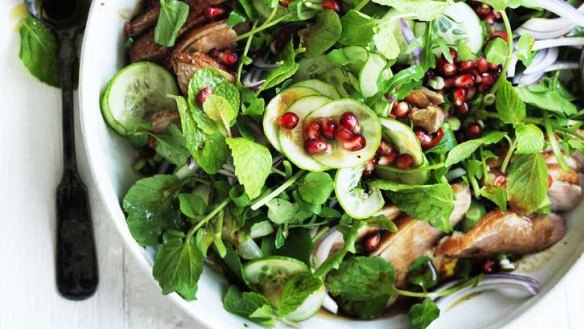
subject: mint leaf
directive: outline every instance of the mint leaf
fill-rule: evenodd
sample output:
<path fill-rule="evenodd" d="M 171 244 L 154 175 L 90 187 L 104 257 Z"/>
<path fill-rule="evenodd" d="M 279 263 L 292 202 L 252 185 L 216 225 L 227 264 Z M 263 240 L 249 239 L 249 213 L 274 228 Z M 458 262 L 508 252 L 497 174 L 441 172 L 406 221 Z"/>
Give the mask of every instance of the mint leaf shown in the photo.
<path fill-rule="evenodd" d="M 539 153 L 544 149 L 545 145 L 544 134 L 540 128 L 532 124 L 526 124 L 520 123 L 515 126 L 515 132 L 517 141 L 517 145 L 516 149 L 515 154 L 522 154 Z"/>
<path fill-rule="evenodd" d="M 304 176 L 304 177 L 298 188 L 299 193 L 302 199 L 308 203 L 317 204 L 321 204 L 325 203 L 328 199 L 334 188 L 334 183 L 332 179 L 329 174 L 322 172 L 311 172 Z"/>
<path fill-rule="evenodd" d="M 397 58 L 401 52 L 407 45 L 407 44 L 403 35 L 399 17 L 391 17 L 389 18 L 384 18 L 374 29 L 375 33 L 373 37 L 373 40 L 379 53 L 389 60 L 393 60 Z"/>
<path fill-rule="evenodd" d="M 176 125 L 170 124 L 166 129 L 166 134 L 162 135 L 151 135 L 157 140 L 156 147 L 156 152 L 165 159 L 176 166 L 181 166 L 185 164 L 190 154 L 186 147 L 186 143 L 182 133 Z"/>
<path fill-rule="evenodd" d="M 489 185 L 490 186 L 485 186 L 481 188 L 480 192 L 482 197 L 484 197 L 496 204 L 498 208 L 502 211 L 507 211 L 507 197 L 506 192 L 501 186 L 497 186 Z"/>
<path fill-rule="evenodd" d="M 449 6 L 449 2 L 426 0 L 410 0 L 406 1 L 400 0 L 372 0 L 376 3 L 387 6 L 392 7 L 402 14 L 406 14 L 411 15 L 411 18 L 423 21 L 431 21 L 441 16 L 446 8 Z"/>
<path fill-rule="evenodd" d="M 416 329 L 423 329 L 429 326 L 432 322 L 438 318 L 440 314 L 440 310 L 436 304 L 429 298 L 426 298 L 423 303 L 418 303 L 411 306 L 408 313 L 412 326 Z"/>
<path fill-rule="evenodd" d="M 377 20 L 370 17 L 358 11 L 350 10 L 340 19 L 342 27 L 342 32 L 338 42 L 344 45 L 351 46 L 366 46 L 372 40 L 374 33 L 373 29 L 377 24 Z"/>
<path fill-rule="evenodd" d="M 178 32 L 186 21 L 189 13 L 189 7 L 186 3 L 176 0 L 160 0 L 160 12 L 154 32 L 154 39 L 156 43 L 168 47 L 173 47 L 175 43 Z"/>
<path fill-rule="evenodd" d="M 235 173 L 239 182 L 243 185 L 246 192 L 251 200 L 259 196 L 271 171 L 272 165 L 272 157 L 269 150 L 264 146 L 248 140 L 244 138 L 228 138 L 226 141 L 231 150 L 235 169 Z"/>
<path fill-rule="evenodd" d="M 526 33 L 521 35 L 518 41 L 517 46 L 516 55 L 519 60 L 521 60 L 526 67 L 530 64 L 534 57 L 534 52 L 533 54 L 532 50 L 535 40 L 530 33 Z"/>
<path fill-rule="evenodd" d="M 287 45 L 284 49 L 281 54 L 280 61 L 282 64 L 277 68 L 271 71 L 265 78 L 266 81 L 259 90 L 261 91 L 269 89 L 278 85 L 285 81 L 287 79 L 293 76 L 300 66 L 299 64 L 295 62 L 295 57 L 296 55 L 291 38 Z"/>
<path fill-rule="evenodd" d="M 180 211 L 186 216 L 192 219 L 196 218 L 204 214 L 207 208 L 207 205 L 201 196 L 190 193 L 183 193 L 178 195 Z"/>
<path fill-rule="evenodd" d="M 122 201 L 124 211 L 128 213 L 127 222 L 130 231 L 135 240 L 142 246 L 154 245 L 159 243 L 159 239 L 162 232 L 168 229 L 177 227 L 181 220 L 180 213 L 174 206 L 173 203 L 182 185 L 176 176 L 172 175 L 157 175 L 137 181 L 129 190 Z"/>
<path fill-rule="evenodd" d="M 507 177 L 507 195 L 510 206 L 513 210 L 521 214 L 530 214 L 540 209 L 542 204 L 547 199 L 548 183 L 548 168 L 542 155 L 538 153 L 533 154 L 519 155 L 513 157 L 511 162 L 512 164 Z"/>
<path fill-rule="evenodd" d="M 221 132 L 225 135 L 230 135 L 230 129 L 235 123 L 238 113 L 236 108 L 234 109 L 230 104 L 224 97 L 213 94 L 209 95 L 203 105 L 203 110 L 208 117 L 212 120 L 218 123 L 223 127 L 224 131 Z"/>
<path fill-rule="evenodd" d="M 496 96 L 496 106 L 499 117 L 504 123 L 511 124 L 515 124 L 526 118 L 526 108 L 525 104 L 517 94 L 511 83 L 508 80 L 504 79 L 498 84 Z"/>
<path fill-rule="evenodd" d="M 58 43 L 55 34 L 41 22 L 30 16 L 21 21 L 19 30 L 20 36 L 20 47 L 19 56 L 23 63 L 32 75 L 33 75 L 42 82 L 50 85 L 59 88 L 61 84 L 60 69 L 58 58 Z"/>
<path fill-rule="evenodd" d="M 312 57 L 317 56 L 322 54 L 334 45 L 340 37 L 342 32 L 342 26 L 338 14 L 332 10 L 324 10 L 316 16 L 316 23 L 301 32 L 302 41 L 306 48 L 305 56 Z"/>
<path fill-rule="evenodd" d="M 155 257 L 152 273 L 162 289 L 163 294 L 168 294 L 174 292 L 179 292 L 186 300 L 194 300 L 197 290 L 197 283 L 202 272 L 203 268 L 203 256 L 193 242 L 194 238 L 184 242 L 184 233 L 176 234 L 165 235 L 164 243 L 161 246 Z"/>
<path fill-rule="evenodd" d="M 545 80 L 535 85 L 516 87 L 515 90 L 520 98 L 525 102 L 538 108 L 544 110 L 563 116 L 571 116 L 577 114 L 578 110 L 571 100 L 563 96 L 560 89 L 554 86 L 547 86 Z"/>
<path fill-rule="evenodd" d="M 227 311 L 247 318 L 261 325 L 269 327 L 273 327 L 275 323 L 273 315 L 273 311 L 266 298 L 260 294 L 253 292 L 246 292 L 242 293 L 236 286 L 230 286 L 226 294 L 223 299 L 224 307 Z"/>
<path fill-rule="evenodd" d="M 500 65 L 504 64 L 507 59 L 507 55 L 508 51 L 507 44 L 502 38 L 497 38 L 492 39 L 488 44 L 485 49 L 486 59 L 491 63 L 495 64 Z"/>
<path fill-rule="evenodd" d="M 249 89 L 245 87 L 241 86 L 240 88 L 241 100 L 241 110 L 243 114 L 258 117 L 262 116 L 264 112 L 265 108 L 265 103 L 264 99 L 256 96 L 254 92 Z"/>
<path fill-rule="evenodd" d="M 304 302 L 307 298 L 315 292 L 323 288 L 323 281 L 309 272 L 300 272 L 289 277 L 286 281 L 283 286 L 278 305 L 278 313 L 280 317 L 284 317 L 290 313 L 296 311 Z"/>
<path fill-rule="evenodd" d="M 480 146 L 484 145 L 488 145 L 497 143 L 506 136 L 506 132 L 493 131 L 480 138 L 464 142 L 454 147 L 448 154 L 445 164 L 446 167 L 451 167 L 451 166 L 469 158 Z"/>

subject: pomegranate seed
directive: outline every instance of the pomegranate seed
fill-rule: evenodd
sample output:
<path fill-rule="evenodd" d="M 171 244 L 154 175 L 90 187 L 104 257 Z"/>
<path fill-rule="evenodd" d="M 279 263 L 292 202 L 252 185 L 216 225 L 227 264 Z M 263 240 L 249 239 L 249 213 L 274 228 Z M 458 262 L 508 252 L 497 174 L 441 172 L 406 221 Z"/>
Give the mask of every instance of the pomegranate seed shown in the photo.
<path fill-rule="evenodd" d="M 468 88 L 474 85 L 474 79 L 475 81 L 474 75 L 470 74 L 465 74 L 461 75 L 456 78 L 454 83 L 456 87 L 464 88 Z"/>
<path fill-rule="evenodd" d="M 324 0 L 322 4 L 323 9 L 327 9 L 332 10 L 336 12 L 339 12 L 340 10 L 340 5 L 337 1 L 333 0 Z"/>
<path fill-rule="evenodd" d="M 290 2 L 289 0 L 280 0 L 279 3 L 279 5 L 285 8 L 287 8 L 289 6 Z"/>
<path fill-rule="evenodd" d="M 331 147 L 330 144 L 319 138 L 315 138 L 317 139 L 309 139 L 305 141 L 305 151 L 309 154 L 317 154 L 326 152 Z"/>
<path fill-rule="evenodd" d="M 442 139 L 444 135 L 443 130 L 439 129 L 436 134 L 436 136 L 433 136 L 423 129 L 421 128 L 415 128 L 414 131 L 420 142 L 421 146 L 425 149 L 429 149 L 437 145 Z"/>
<path fill-rule="evenodd" d="M 379 247 L 381 240 L 381 236 L 380 232 L 377 231 L 369 234 L 364 237 L 362 243 L 363 247 L 366 251 L 370 253 L 374 251 Z"/>
<path fill-rule="evenodd" d="M 313 121 L 306 126 L 304 133 L 305 139 L 316 139 L 321 137 L 320 132 L 320 126 L 318 122 L 314 121 Z"/>
<path fill-rule="evenodd" d="M 459 116 L 463 117 L 467 115 L 470 111 L 470 107 L 468 103 L 467 104 L 466 102 L 459 106 L 456 106 L 456 111 L 458 115 Z"/>
<path fill-rule="evenodd" d="M 489 69 L 489 62 L 483 57 L 479 57 L 476 62 L 476 67 L 479 73 L 486 73 Z"/>
<path fill-rule="evenodd" d="M 221 17 L 225 14 L 225 9 L 221 7 L 209 6 L 205 8 L 204 13 L 207 18 L 211 20 L 213 20 L 217 19 Z"/>
<path fill-rule="evenodd" d="M 394 101 L 391 113 L 392 114 L 397 118 L 400 119 L 406 118 L 408 115 L 410 111 L 410 104 L 404 101 L 397 102 L 399 101 Z"/>
<path fill-rule="evenodd" d="M 454 87 L 455 83 L 454 84 L 455 79 L 453 78 L 448 78 L 444 80 L 444 89 L 450 89 Z"/>
<path fill-rule="evenodd" d="M 466 101 L 470 101 L 474 99 L 476 95 L 477 91 L 478 90 L 474 87 L 470 87 L 472 88 L 469 88 L 467 94 Z"/>
<path fill-rule="evenodd" d="M 366 140 L 364 136 L 360 134 L 356 134 L 351 140 L 345 141 L 342 142 L 342 147 L 351 152 L 362 150 L 366 145 Z"/>
<path fill-rule="evenodd" d="M 360 129 L 358 118 L 356 116 L 353 112 L 346 112 L 341 115 L 339 122 L 339 124 L 350 131 L 354 133 L 359 133 Z"/>
<path fill-rule="evenodd" d="M 287 129 L 292 129 L 296 128 L 299 122 L 299 120 L 298 115 L 292 112 L 285 112 L 278 120 L 278 122 L 281 127 Z"/>
<path fill-rule="evenodd" d="M 337 126 L 332 120 L 324 118 L 323 118 L 319 120 L 319 121 L 321 129 L 321 132 L 324 137 L 331 140 L 334 139 L 334 135 L 337 128 Z"/>
<path fill-rule="evenodd" d="M 408 154 L 400 154 L 397 158 L 395 162 L 395 166 L 400 169 L 405 170 L 412 168 L 413 164 L 414 164 L 414 160 L 412 156 Z"/>
<path fill-rule="evenodd" d="M 485 4 L 481 4 L 475 8 L 475 12 L 481 17 L 484 17 L 492 12 L 491 8 L 489 5 Z"/>
<path fill-rule="evenodd" d="M 553 183 L 554 180 L 553 180 L 552 176 L 548 175 L 548 181 L 547 179 L 548 184 L 548 188 L 550 188 Z"/>
<path fill-rule="evenodd" d="M 458 56 L 457 52 L 454 48 L 450 48 L 449 52 L 450 52 L 451 57 L 453 58 L 453 62 L 457 62 L 458 60 Z"/>
<path fill-rule="evenodd" d="M 503 188 L 506 188 L 507 184 L 507 180 L 505 175 L 497 175 L 493 181 L 493 185 L 495 186 L 499 186 Z"/>
<path fill-rule="evenodd" d="M 225 51 L 221 53 L 220 54 L 219 59 L 220 57 L 221 62 L 227 66 L 232 66 L 236 64 L 238 60 L 238 58 L 237 54 L 230 51 Z"/>
<path fill-rule="evenodd" d="M 492 260 L 488 260 L 484 263 L 483 268 L 484 272 L 489 273 L 490 273 L 494 272 L 496 263 Z"/>
<path fill-rule="evenodd" d="M 500 38 L 507 42 L 508 38 L 506 31 L 499 31 L 497 30 L 492 32 L 490 37 L 491 39 L 496 38 Z"/>
<path fill-rule="evenodd" d="M 466 129 L 466 136 L 468 140 L 480 138 L 482 135 L 482 128 L 479 123 L 474 122 L 476 123 L 471 123 Z"/>
<path fill-rule="evenodd" d="M 387 155 L 382 155 L 384 156 L 379 157 L 378 162 L 379 165 L 383 166 L 387 166 L 393 164 L 396 159 L 398 155 L 399 154 L 395 151 L 393 151 L 393 152 Z"/>
<path fill-rule="evenodd" d="M 481 74 L 477 71 L 474 71 L 473 73 L 475 80 L 475 84 L 479 84 L 479 86 L 482 82 L 482 78 Z"/>
<path fill-rule="evenodd" d="M 212 89 L 208 87 L 204 87 L 199 93 L 197 97 L 197 105 L 198 103 L 199 107 L 202 107 L 204 102 L 205 102 L 209 95 L 213 94 L 213 93 Z"/>
<path fill-rule="evenodd" d="M 466 73 L 470 73 L 474 68 L 475 63 L 471 60 L 466 60 L 468 61 L 463 61 L 458 64 L 460 72 Z"/>
<path fill-rule="evenodd" d="M 392 145 L 384 140 L 382 140 L 379 147 L 377 151 L 377 154 L 382 155 L 380 156 L 392 154 L 394 151 Z"/>
<path fill-rule="evenodd" d="M 343 127 L 339 127 L 335 132 L 334 137 L 337 140 L 343 142 L 349 141 L 353 139 L 354 138 L 354 134 L 350 131 L 347 129 Z"/>
<path fill-rule="evenodd" d="M 363 178 L 368 178 L 371 174 L 375 168 L 376 163 L 376 159 L 375 158 L 371 158 L 367 163 L 362 175 Z"/>
<path fill-rule="evenodd" d="M 495 64 L 493 63 L 489 63 L 489 70 L 492 71 L 499 71 L 501 69 L 500 65 Z"/>
<path fill-rule="evenodd" d="M 455 64 L 446 62 L 442 67 L 442 70 L 445 76 L 454 76 L 457 72 L 457 67 Z"/>
<path fill-rule="evenodd" d="M 495 15 L 492 13 L 491 13 L 487 15 L 483 18 L 488 24 L 492 24 L 491 25 L 495 23 L 496 19 Z"/>
<path fill-rule="evenodd" d="M 457 106 L 461 106 L 466 100 L 467 96 L 467 89 L 465 88 L 456 88 L 453 94 L 453 98 L 454 102 Z"/>
<path fill-rule="evenodd" d="M 494 11 L 492 12 L 496 19 L 496 20 L 500 20 L 502 18 L 501 13 L 497 11 Z"/>

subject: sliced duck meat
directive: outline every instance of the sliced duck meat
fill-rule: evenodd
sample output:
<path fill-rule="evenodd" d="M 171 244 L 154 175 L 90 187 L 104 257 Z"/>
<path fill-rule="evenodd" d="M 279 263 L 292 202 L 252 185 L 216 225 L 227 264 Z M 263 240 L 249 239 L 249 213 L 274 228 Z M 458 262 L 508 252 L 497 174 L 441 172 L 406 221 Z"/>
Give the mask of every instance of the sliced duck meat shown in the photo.
<path fill-rule="evenodd" d="M 396 287 L 403 287 L 407 284 L 406 277 L 409 266 L 414 260 L 423 255 L 430 252 L 435 245 L 445 234 L 425 221 L 416 220 L 408 216 L 399 218 L 396 224 L 398 228 L 397 232 L 389 234 L 382 240 L 378 249 L 370 255 L 379 256 L 390 262 L 394 267 L 396 271 Z M 455 208 L 450 217 L 450 222 L 453 227 L 461 220 L 470 207 L 471 199 L 470 191 L 468 186 L 463 184 L 452 184 L 455 195 Z"/>
<path fill-rule="evenodd" d="M 125 24 L 124 29 L 126 35 L 134 38 L 138 36 L 156 25 L 159 16 L 160 10 L 160 1 L 144 1 L 142 7 L 137 15 Z"/>
<path fill-rule="evenodd" d="M 443 256 L 461 258 L 481 258 L 493 256 L 500 253 L 510 253 L 516 255 L 528 254 L 543 250 L 553 245 L 563 237 L 566 231 L 565 220 L 562 216 L 552 213 L 548 215 L 541 215 L 529 217 L 524 217 L 512 212 L 503 212 L 499 210 L 494 210 L 485 215 L 471 230 L 463 234 L 456 234 L 441 241 L 435 252 L 437 256 Z"/>
<path fill-rule="evenodd" d="M 576 207 L 581 200 L 582 194 L 582 188 L 580 184 L 580 176 L 573 168 L 566 172 L 561 169 L 558 164 L 548 164 L 548 173 L 551 178 L 552 182 L 548 190 L 548 195 L 550 199 L 551 205 L 553 211 L 567 211 Z"/>
<path fill-rule="evenodd" d="M 433 105 L 431 105 L 426 108 L 422 109 L 416 109 L 411 112 L 411 118 L 414 126 L 423 128 L 430 133 L 436 133 L 440 128 L 444 122 L 446 117 L 444 113 L 441 108 Z"/>
<path fill-rule="evenodd" d="M 149 61 L 159 63 L 163 63 L 165 59 L 169 53 L 169 48 L 158 44 L 154 40 L 154 31 L 152 28 L 151 30 L 142 35 L 135 40 L 131 47 L 128 51 L 128 58 L 131 63 L 142 61 Z"/>
<path fill-rule="evenodd" d="M 565 156 L 566 161 L 569 167 L 574 170 L 580 172 L 582 172 L 584 169 L 581 164 L 577 155 L 574 155 L 570 156 Z M 553 152 L 549 151 L 542 153 L 547 165 L 557 165 L 558 163 L 557 159 Z"/>
<path fill-rule="evenodd" d="M 231 82 L 235 82 L 235 76 L 223 69 L 225 68 L 210 56 L 197 52 L 191 54 L 187 53 L 176 53 L 172 59 L 172 66 L 177 76 L 178 83 L 181 90 L 186 95 L 188 91 L 188 85 L 190 80 L 196 71 L 205 67 L 216 67 L 224 77 Z"/>
<path fill-rule="evenodd" d="M 178 123 L 180 119 L 179 111 L 172 109 L 174 110 L 166 110 L 154 112 L 151 118 L 152 125 L 151 130 L 156 133 L 160 133 L 165 131 L 168 126 L 172 123 Z"/>
<path fill-rule="evenodd" d="M 236 46 L 236 41 L 237 33 L 232 28 L 228 26 L 225 20 L 214 22 L 190 30 L 182 36 L 180 41 L 176 46 L 175 52 L 182 53 L 186 52 L 189 53 L 197 52 L 206 53 L 213 49 L 217 49 L 220 50 L 228 48 L 232 48 Z"/>

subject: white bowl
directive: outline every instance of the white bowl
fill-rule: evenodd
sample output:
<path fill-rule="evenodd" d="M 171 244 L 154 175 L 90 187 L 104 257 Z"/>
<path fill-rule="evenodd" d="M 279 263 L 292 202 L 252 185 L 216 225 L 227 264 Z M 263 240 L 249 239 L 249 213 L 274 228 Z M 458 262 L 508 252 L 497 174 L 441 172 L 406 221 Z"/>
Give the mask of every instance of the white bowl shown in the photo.
<path fill-rule="evenodd" d="M 126 140 L 118 136 L 107 127 L 101 115 L 99 104 L 100 93 L 108 81 L 124 64 L 124 48 L 123 25 L 135 6 L 138 0 L 97 0 L 93 3 L 85 35 L 81 60 L 80 92 L 82 133 L 94 181 L 89 183 L 96 184 L 101 198 L 126 245 L 145 271 L 151 273 L 152 256 L 134 241 L 127 227 L 120 202 L 127 190 L 138 177 L 131 168 L 132 149 Z M 581 204 L 568 218 L 568 235 L 548 251 L 524 259 L 518 269 L 536 278 L 542 283 L 542 292 L 539 296 L 528 299 L 515 297 L 503 292 L 484 293 L 444 312 L 434 324 L 432 328 L 500 328 L 518 318 L 537 302 L 543 299 L 579 258 L 584 249 L 584 221 L 574 219 L 583 215 L 584 209 Z M 226 280 L 206 268 L 199 284 L 198 301 L 188 302 L 176 294 L 170 294 L 169 298 L 191 316 L 210 328 L 242 328 L 243 323 L 253 326 L 250 322 L 224 311 L 221 300 L 227 284 Z M 395 316 L 372 321 L 359 321 L 321 314 L 303 324 L 305 328 L 354 328 L 409 328 L 407 316 Z"/>

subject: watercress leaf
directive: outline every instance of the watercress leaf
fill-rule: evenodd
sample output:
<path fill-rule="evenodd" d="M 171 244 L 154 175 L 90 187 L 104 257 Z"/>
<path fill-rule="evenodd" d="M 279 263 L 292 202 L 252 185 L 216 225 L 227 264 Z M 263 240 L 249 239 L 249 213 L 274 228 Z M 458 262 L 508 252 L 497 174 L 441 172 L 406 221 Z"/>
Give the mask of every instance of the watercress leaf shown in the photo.
<path fill-rule="evenodd" d="M 488 145 L 497 143 L 506 136 L 506 132 L 493 131 L 480 138 L 472 140 L 467 141 L 460 144 L 453 148 L 448 154 L 445 164 L 446 167 L 450 167 L 455 164 L 467 159 L 482 145 Z"/>
<path fill-rule="evenodd" d="M 290 313 L 298 309 L 310 295 L 324 287 L 321 278 L 315 276 L 309 272 L 300 272 L 289 277 L 284 284 L 282 290 L 279 300 L 278 313 L 279 317 L 284 317 Z"/>
<path fill-rule="evenodd" d="M 342 28 L 338 14 L 332 10 L 326 9 L 317 15 L 316 22 L 315 24 L 305 29 L 300 32 L 301 37 L 306 49 L 305 56 L 312 57 L 320 55 L 333 46 L 341 36 Z"/>
<path fill-rule="evenodd" d="M 315 204 L 322 204 L 327 201 L 334 188 L 334 184 L 333 180 L 329 174 L 324 172 L 311 172 L 306 175 L 301 183 L 298 188 L 298 192 L 304 201 Z"/>
<path fill-rule="evenodd" d="M 229 138 L 225 140 L 231 150 L 235 169 L 235 173 L 239 181 L 244 187 L 246 192 L 251 200 L 259 196 L 271 171 L 272 165 L 272 157 L 269 150 L 265 146 L 243 138 Z"/>
<path fill-rule="evenodd" d="M 182 185 L 176 176 L 172 175 L 156 175 L 138 181 L 130 188 L 123 200 L 123 210 L 128 213 L 127 220 L 128 226 L 132 235 L 139 244 L 144 246 L 157 244 L 163 231 L 172 228 L 179 227 L 181 221 L 180 212 L 174 207 L 173 203 Z"/>
<path fill-rule="evenodd" d="M 373 2 L 383 5 L 395 8 L 399 13 L 411 15 L 415 19 L 423 21 L 431 21 L 439 17 L 449 5 L 449 3 L 444 1 L 420 0 L 410 0 L 406 1 L 400 0 L 373 0 Z"/>
<path fill-rule="evenodd" d="M 186 143 L 182 133 L 176 125 L 170 124 L 166 130 L 166 134 L 160 135 L 152 135 L 157 139 L 156 148 L 156 152 L 165 159 L 176 166 L 181 166 L 185 164 L 190 154 L 186 147 Z"/>
<path fill-rule="evenodd" d="M 529 214 L 539 210 L 547 197 L 548 185 L 548 168 L 542 155 L 538 153 L 533 154 L 517 155 L 511 159 L 511 166 L 507 178 L 507 195 L 510 207 L 515 211 L 521 214 Z"/>
<path fill-rule="evenodd" d="M 515 131 L 516 135 L 517 143 L 515 154 L 522 154 L 537 153 L 541 152 L 544 148 L 545 144 L 544 136 L 542 131 L 537 125 L 520 123 L 515 126 Z"/>
<path fill-rule="evenodd" d="M 502 38 L 493 38 L 488 44 L 485 49 L 486 58 L 489 62 L 494 64 L 501 65 L 506 62 L 508 49 L 507 44 Z"/>
<path fill-rule="evenodd" d="M 355 10 L 349 10 L 340 20 L 342 27 L 342 32 L 338 42 L 347 46 L 365 46 L 369 44 L 374 34 L 373 28 L 377 25 L 377 20 Z"/>
<path fill-rule="evenodd" d="M 391 77 L 389 80 L 381 82 L 380 89 L 384 90 L 384 94 L 390 94 L 394 98 L 398 100 L 405 98 L 411 91 L 420 87 L 424 76 L 425 76 L 425 69 L 420 65 L 414 65 L 400 71 Z"/>
<path fill-rule="evenodd" d="M 411 284 L 422 287 L 425 291 L 435 286 L 438 282 L 438 278 L 437 271 L 433 264 L 431 259 L 426 255 L 424 255 L 419 257 L 411 263 L 408 269 L 407 276 L 408 280 Z"/>
<path fill-rule="evenodd" d="M 202 272 L 203 268 L 203 256 L 195 244 L 193 239 L 186 239 L 189 241 L 182 241 L 185 239 L 175 236 L 165 239 L 155 257 L 153 268 L 153 275 L 162 289 L 163 294 L 168 294 L 175 291 L 180 293 L 189 300 L 196 299 L 195 296 L 197 289 L 197 283 Z"/>
<path fill-rule="evenodd" d="M 189 6 L 184 2 L 176 0 L 160 0 L 160 12 L 154 32 L 154 41 L 159 44 L 168 47 L 173 47 L 175 43 L 178 32 L 185 23 L 189 13 Z"/>
<path fill-rule="evenodd" d="M 503 78 L 498 84 L 496 96 L 496 106 L 499 117 L 504 123 L 510 124 L 514 124 L 518 123 L 526 117 L 526 108 L 525 104 L 517 94 L 511 83 L 507 80 Z"/>
<path fill-rule="evenodd" d="M 313 243 L 310 235 L 307 229 L 301 228 L 297 228 L 293 229 L 289 229 L 287 238 L 281 247 L 276 250 L 275 253 L 277 255 L 289 257 L 297 259 L 309 265 L 310 265 L 310 259 L 311 253 L 313 249 Z"/>
<path fill-rule="evenodd" d="M 334 269 L 338 269 L 342 262 L 345 256 L 348 252 L 355 253 L 355 243 L 359 233 L 359 230 L 365 225 L 365 221 L 353 220 L 349 226 L 345 230 L 341 230 L 343 237 L 344 244 L 335 254 L 330 256 L 315 270 L 314 274 L 317 276 L 323 277 L 330 271 Z M 342 224 L 341 229 L 343 226 L 347 226 Z"/>
<path fill-rule="evenodd" d="M 20 36 L 20 47 L 19 56 L 23 63 L 32 75 L 33 75 L 42 82 L 55 87 L 60 87 L 60 67 L 58 59 L 58 44 L 57 39 L 53 32 L 41 22 L 30 16 L 21 21 L 19 30 Z"/>
<path fill-rule="evenodd" d="M 196 246 L 203 256 L 203 257 L 207 257 L 208 248 L 213 244 L 213 237 L 212 232 L 208 231 L 206 227 L 201 227 L 195 234 L 195 244 Z"/>
<path fill-rule="evenodd" d="M 438 318 L 440 314 L 440 310 L 436 304 L 429 298 L 425 298 L 424 302 L 415 304 L 411 306 L 408 313 L 412 326 L 416 329 L 423 329 L 428 327 L 432 322 Z"/>
<path fill-rule="evenodd" d="M 493 202 L 501 211 L 505 212 L 507 209 L 507 198 L 506 191 L 500 186 L 488 185 L 482 187 L 480 191 L 482 197 L 486 198 Z"/>
<path fill-rule="evenodd" d="M 384 215 L 378 215 L 366 219 L 364 220 L 368 225 L 373 226 L 379 227 L 381 229 L 386 230 L 390 232 L 397 232 L 397 227 L 395 223 L 391 220 L 390 220 Z"/>
<path fill-rule="evenodd" d="M 208 117 L 212 120 L 219 124 L 219 126 L 223 129 L 222 133 L 225 135 L 230 135 L 230 129 L 235 123 L 238 114 L 237 109 L 232 108 L 230 104 L 226 99 L 221 96 L 216 95 L 212 94 L 213 95 L 209 95 L 203 105 L 203 110 Z"/>
<path fill-rule="evenodd" d="M 525 86 L 515 87 L 515 90 L 519 96 L 523 101 L 540 109 L 564 116 L 571 116 L 577 114 L 578 111 L 575 105 L 569 99 L 564 97 L 559 90 L 553 86 L 548 86 L 544 84 L 546 82 L 540 82 L 539 84 L 531 86 Z"/>
<path fill-rule="evenodd" d="M 535 40 L 530 33 L 526 33 L 521 35 L 518 41 L 516 52 L 516 55 L 519 60 L 521 60 L 526 67 L 530 64 L 534 57 L 534 52 L 533 54 L 532 50 Z"/>
<path fill-rule="evenodd" d="M 260 294 L 253 292 L 246 292 L 242 293 L 236 286 L 230 286 L 226 294 L 223 299 L 223 306 L 227 311 L 247 318 L 261 325 L 269 327 L 273 327 L 275 323 L 273 316 L 270 316 L 270 311 L 266 307 L 271 308 L 266 298 Z"/>
<path fill-rule="evenodd" d="M 295 62 L 295 55 L 296 55 L 293 44 L 291 39 L 283 50 L 280 57 L 280 61 L 282 64 L 277 68 L 271 71 L 265 78 L 266 82 L 261 86 L 260 91 L 266 90 L 276 86 L 293 76 L 298 69 L 300 65 Z"/>
<path fill-rule="evenodd" d="M 189 193 L 182 193 L 178 195 L 180 211 L 186 216 L 193 219 L 204 214 L 207 208 L 207 205 L 201 196 Z"/>
<path fill-rule="evenodd" d="M 296 217 L 295 215 L 299 210 L 297 205 L 290 202 L 281 198 L 275 198 L 271 200 L 265 205 L 268 207 L 268 218 L 276 224 L 282 224 L 291 223 L 295 222 Z"/>

